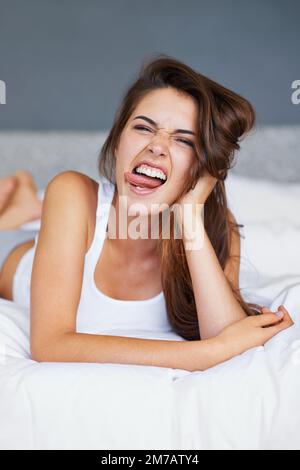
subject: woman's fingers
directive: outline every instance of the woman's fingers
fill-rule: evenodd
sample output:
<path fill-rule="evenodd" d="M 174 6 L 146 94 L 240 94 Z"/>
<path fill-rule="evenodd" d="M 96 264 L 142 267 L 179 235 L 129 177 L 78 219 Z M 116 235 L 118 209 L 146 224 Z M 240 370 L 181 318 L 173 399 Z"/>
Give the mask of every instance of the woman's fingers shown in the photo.
<path fill-rule="evenodd" d="M 266 314 L 264 313 L 275 313 L 277 312 L 272 312 L 272 310 L 270 308 L 266 307 L 262 307 L 262 311 L 261 309 L 262 313 Z"/>
<path fill-rule="evenodd" d="M 294 325 L 293 319 L 292 318 L 286 308 L 282 305 L 281 305 L 278 310 L 282 311 L 284 314 L 284 321 L 287 321 L 290 325 L 290 326 Z"/>
<path fill-rule="evenodd" d="M 288 311 L 282 304 L 280 307 L 279 305 L 278 311 L 280 309 L 282 311 L 286 314 L 288 314 L 290 316 Z"/>
<path fill-rule="evenodd" d="M 291 319 L 289 315 L 286 315 L 282 321 L 277 324 L 271 326 L 267 328 L 268 335 L 270 338 L 276 334 L 290 327 L 294 324 L 292 319 Z"/>
<path fill-rule="evenodd" d="M 252 317 L 256 319 L 256 325 L 259 327 L 265 327 L 271 324 L 273 324 L 279 321 L 284 317 L 284 313 L 279 312 L 275 313 L 273 313 L 269 311 L 269 312 L 264 313 L 263 315 L 259 315 L 255 317 Z"/>
<path fill-rule="evenodd" d="M 279 307 L 277 312 L 273 312 L 267 307 L 263 307 L 261 311 L 262 311 L 263 315 L 256 317 L 259 319 L 258 326 L 266 327 L 271 324 L 274 328 L 279 325 L 279 331 L 293 325 L 294 323 L 287 310 L 283 305 L 279 306 Z"/>

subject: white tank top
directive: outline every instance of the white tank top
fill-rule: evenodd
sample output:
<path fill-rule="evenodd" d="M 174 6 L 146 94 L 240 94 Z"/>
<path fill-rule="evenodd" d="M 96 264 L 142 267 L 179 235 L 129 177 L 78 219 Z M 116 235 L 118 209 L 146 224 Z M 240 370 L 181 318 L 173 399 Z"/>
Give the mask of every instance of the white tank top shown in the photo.
<path fill-rule="evenodd" d="M 95 284 L 94 275 L 95 269 L 100 256 L 104 240 L 107 235 L 107 226 L 110 207 L 113 199 L 115 187 L 107 178 L 101 176 L 99 181 L 95 231 L 93 240 L 85 256 L 83 278 L 81 295 L 77 311 L 76 328 L 77 332 L 96 334 L 109 330 L 138 330 L 160 332 L 173 331 L 168 318 L 163 290 L 154 297 L 144 300 L 119 300 L 108 296 L 100 291 Z M 15 302 L 30 307 L 30 282 L 34 253 L 38 238 L 37 234 L 34 247 L 27 251 L 20 261 L 13 283 L 13 297 Z"/>

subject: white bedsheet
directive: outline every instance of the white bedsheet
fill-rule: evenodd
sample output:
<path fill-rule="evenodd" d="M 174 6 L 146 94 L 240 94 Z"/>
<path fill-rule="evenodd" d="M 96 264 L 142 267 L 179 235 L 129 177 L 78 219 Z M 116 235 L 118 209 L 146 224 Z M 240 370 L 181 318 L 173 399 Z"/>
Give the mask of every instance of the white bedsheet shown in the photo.
<path fill-rule="evenodd" d="M 294 203 L 294 210 L 298 202 L 298 188 L 294 187 L 290 192 L 282 190 L 280 204 L 273 205 L 274 200 L 267 202 L 280 188 L 262 186 L 232 178 L 229 189 L 229 199 L 238 222 L 245 224 L 242 246 L 241 284 L 245 298 L 268 306 L 273 310 L 283 303 L 294 319 L 295 325 L 272 338 L 264 347 L 254 348 L 224 363 L 203 372 L 190 372 L 178 369 L 130 365 L 67 363 L 36 363 L 29 358 L 29 313 L 11 302 L 0 300 L 0 449 L 7 449 L 269 449 L 300 449 L 300 282 L 299 255 L 300 225 L 290 205 Z M 141 331 L 111 331 L 106 333 L 171 340 L 182 339 L 174 334 L 151 334 Z M 287 223 L 290 231 L 285 233 L 284 243 L 279 246 L 283 232 L 274 230 L 274 224 L 285 228 Z M 257 205 L 261 196 L 264 191 L 263 203 Z M 232 199 L 238 190 L 241 197 Z M 257 211 L 251 210 L 252 204 L 256 204 Z M 284 204 L 289 204 L 289 209 L 284 210 Z"/>
<path fill-rule="evenodd" d="M 265 297 L 269 295 L 274 298 L 271 307 L 284 303 L 293 317 L 295 325 L 272 338 L 264 347 L 254 348 L 224 363 L 203 372 L 189 372 L 184 370 L 144 366 L 108 364 L 58 363 L 38 363 L 30 359 L 29 348 L 29 321 L 28 312 L 19 308 L 12 302 L 0 300 L 0 449 L 263 449 L 279 449 L 300 448 L 300 275 L 298 279 L 285 277 L 278 283 L 267 284 L 258 291 Z M 174 334 L 158 335 L 138 331 L 129 333 L 133 336 L 170 339 L 181 339 Z M 111 331 L 110 334 L 130 334 L 122 331 Z"/>

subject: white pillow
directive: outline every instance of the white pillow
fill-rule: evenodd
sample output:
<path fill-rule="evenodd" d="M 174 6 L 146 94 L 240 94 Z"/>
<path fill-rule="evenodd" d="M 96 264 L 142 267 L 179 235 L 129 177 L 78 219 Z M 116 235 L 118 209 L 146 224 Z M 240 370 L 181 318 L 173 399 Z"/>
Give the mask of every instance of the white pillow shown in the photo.
<path fill-rule="evenodd" d="M 231 172 L 226 179 L 225 184 L 228 200 L 228 205 L 234 211 L 234 215 L 244 223 L 260 223 L 271 222 L 274 228 L 278 227 L 278 231 L 282 227 L 284 223 L 298 227 L 300 227 L 300 183 L 282 183 L 265 180 L 258 180 L 236 175 Z"/>
<path fill-rule="evenodd" d="M 240 230 L 241 235 L 245 237 L 241 239 L 241 270 L 252 271 L 256 270 L 258 274 L 270 276 L 279 276 L 287 274 L 300 275 L 300 184 L 279 183 L 262 180 L 255 180 L 230 173 L 225 182 L 228 204 L 238 223 L 245 225 Z"/>

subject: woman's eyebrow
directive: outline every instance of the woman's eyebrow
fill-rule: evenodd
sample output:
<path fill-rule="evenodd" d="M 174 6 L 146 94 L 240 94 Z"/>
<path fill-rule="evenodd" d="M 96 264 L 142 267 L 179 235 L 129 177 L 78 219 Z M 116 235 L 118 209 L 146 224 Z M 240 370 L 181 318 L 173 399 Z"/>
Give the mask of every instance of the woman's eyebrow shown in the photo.
<path fill-rule="evenodd" d="M 136 116 L 133 120 L 138 119 L 142 119 L 146 121 L 152 125 L 157 128 L 158 127 L 157 123 L 148 117 L 147 117 L 143 115 L 138 115 L 140 116 Z M 182 129 L 178 129 L 173 132 L 174 133 L 180 133 L 194 135 L 194 136 L 196 135 L 193 131 Z"/>

